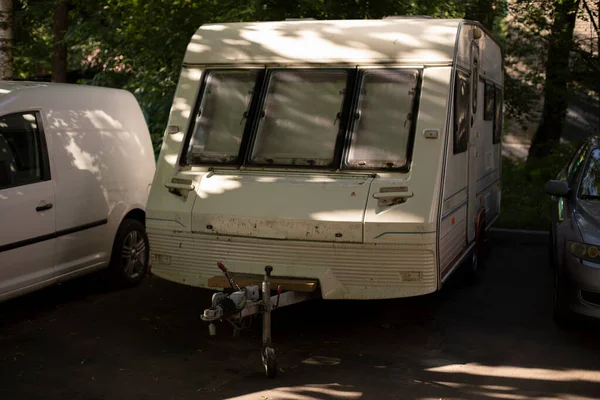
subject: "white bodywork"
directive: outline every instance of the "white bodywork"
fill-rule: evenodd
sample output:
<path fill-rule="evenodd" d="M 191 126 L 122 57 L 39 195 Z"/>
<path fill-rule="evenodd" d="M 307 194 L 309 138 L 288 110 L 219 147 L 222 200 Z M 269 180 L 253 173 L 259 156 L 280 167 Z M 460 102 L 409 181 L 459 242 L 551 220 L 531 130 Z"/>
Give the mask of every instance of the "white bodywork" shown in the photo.
<path fill-rule="evenodd" d="M 19 118 L 32 123 L 28 125 L 39 141 L 39 151 L 46 164 L 41 166 L 42 174 L 28 184 L 3 185 L 0 176 L 0 301 L 107 266 L 109 261 L 116 232 L 125 216 L 134 214 L 143 222 L 149 188 L 155 171 L 154 155 L 147 126 L 138 103 L 130 93 L 120 90 L 77 85 L 13 82 L 0 82 L 0 120 Z M 7 143 L 0 142 L 0 173 L 16 166 L 11 164 L 15 157 Z M 45 205 L 53 205 L 46 210 L 35 211 Z"/>
<path fill-rule="evenodd" d="M 207 288 L 208 278 L 218 274 L 217 261 L 223 261 L 231 271 L 261 275 L 265 265 L 273 265 L 275 276 L 318 279 L 324 299 L 373 299 L 406 297 L 430 293 L 440 288 L 443 280 L 473 246 L 478 212 L 484 207 L 487 227 L 499 215 L 501 144 L 492 138 L 494 125 L 501 125 L 501 100 L 497 123 L 484 119 L 484 90 L 486 82 L 501 92 L 503 85 L 502 55 L 499 46 L 477 24 L 459 20 L 413 19 L 312 21 L 223 24 L 202 26 L 192 38 L 185 57 L 148 203 L 147 224 L 154 274 L 171 281 Z M 393 109 L 367 111 L 371 116 L 356 113 L 358 103 L 342 101 L 342 138 L 334 148 L 341 153 L 338 165 L 316 168 L 321 159 L 307 161 L 311 166 L 283 165 L 268 158 L 262 164 L 254 154 L 282 143 L 258 142 L 257 126 L 275 136 L 278 129 L 292 132 L 299 117 L 320 128 L 337 124 L 338 118 L 320 122 L 323 99 L 309 85 L 299 86 L 313 100 L 303 104 L 307 111 L 273 105 L 277 99 L 268 86 L 279 71 L 323 71 L 327 69 L 345 71 L 349 77 L 343 93 L 348 93 L 366 77 L 386 70 L 418 75 L 416 91 L 409 87 L 398 92 L 413 96 L 418 105 L 414 109 L 399 96 L 398 108 L 409 110 L 404 125 L 412 128 L 402 143 L 407 153 L 406 165 L 371 168 L 355 164 L 348 168 L 353 151 L 349 114 L 372 128 L 372 132 L 402 130 Z M 262 93 L 268 100 L 248 100 L 250 116 L 241 140 L 242 157 L 228 165 L 214 159 L 198 163 L 185 157 L 208 144 L 194 145 L 205 110 L 203 99 L 207 76 L 218 70 L 266 72 L 249 94 Z M 472 71 L 472 43 L 479 45 L 479 103 L 464 151 L 454 154 L 454 87 L 457 70 Z M 235 108 L 240 99 L 232 97 L 231 108 L 212 110 L 214 119 L 233 131 L 246 120 Z M 387 96 L 386 85 L 370 92 Z M 333 146 L 325 140 L 315 146 Z M 271 117 L 276 109 L 282 118 Z"/>

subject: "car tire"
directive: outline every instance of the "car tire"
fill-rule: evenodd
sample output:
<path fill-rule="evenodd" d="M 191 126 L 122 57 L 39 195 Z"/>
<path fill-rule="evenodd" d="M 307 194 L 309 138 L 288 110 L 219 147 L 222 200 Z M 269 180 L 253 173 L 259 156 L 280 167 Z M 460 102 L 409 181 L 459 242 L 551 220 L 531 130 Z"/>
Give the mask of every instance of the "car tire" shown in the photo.
<path fill-rule="evenodd" d="M 145 228 L 143 224 L 137 220 L 133 219 L 125 219 L 119 228 L 114 241 L 109 270 L 111 281 L 115 286 L 122 287 L 132 287 L 141 283 L 145 276 L 148 270 L 149 260 L 150 256 L 149 251 L 149 243 Z"/>
<path fill-rule="evenodd" d="M 554 279 L 554 303 L 553 318 L 556 325 L 562 328 L 569 327 L 573 322 L 574 316 L 573 312 L 569 309 L 568 300 L 568 294 L 570 289 L 570 285 L 565 275 L 561 272 L 561 268 L 557 267 L 555 268 Z"/>
<path fill-rule="evenodd" d="M 553 232 L 552 227 L 550 227 L 549 234 L 549 265 L 552 269 L 557 267 L 556 258 L 556 247 L 555 238 Z"/>

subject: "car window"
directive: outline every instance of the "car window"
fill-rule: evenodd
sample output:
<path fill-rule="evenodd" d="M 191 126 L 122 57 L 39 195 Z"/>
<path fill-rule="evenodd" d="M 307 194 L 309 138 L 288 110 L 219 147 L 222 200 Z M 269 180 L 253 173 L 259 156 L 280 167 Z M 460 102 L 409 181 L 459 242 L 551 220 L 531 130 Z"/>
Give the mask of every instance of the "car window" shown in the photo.
<path fill-rule="evenodd" d="M 567 179 L 570 184 L 575 184 L 575 183 L 579 169 L 586 157 L 587 151 L 589 146 L 584 144 L 579 150 L 574 157 L 569 167 Z"/>
<path fill-rule="evenodd" d="M 565 179 L 569 180 L 570 181 L 573 174 L 573 170 L 578 166 L 581 161 L 580 160 L 582 154 L 587 148 L 587 144 L 583 144 L 576 150 L 571 159 L 566 169 L 566 175 Z"/>
<path fill-rule="evenodd" d="M 600 199 L 600 149 L 594 149 L 591 153 L 582 177 L 579 194 L 580 198 L 587 199 Z"/>
<path fill-rule="evenodd" d="M 44 157 L 42 153 L 41 137 L 36 116 L 32 113 L 21 113 L 0 117 L 0 189 L 30 184 L 49 179 L 44 167 Z"/>

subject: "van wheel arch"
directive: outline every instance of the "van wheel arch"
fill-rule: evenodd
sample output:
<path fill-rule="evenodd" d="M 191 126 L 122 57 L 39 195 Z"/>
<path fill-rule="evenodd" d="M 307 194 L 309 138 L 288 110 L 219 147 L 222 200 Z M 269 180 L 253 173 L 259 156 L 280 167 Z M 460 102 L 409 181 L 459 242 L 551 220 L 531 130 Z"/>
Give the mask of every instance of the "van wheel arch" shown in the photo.
<path fill-rule="evenodd" d="M 144 210 L 137 208 L 131 210 L 126 214 L 121 222 L 121 225 L 125 219 L 133 219 L 138 221 L 143 225 L 145 226 L 145 223 L 146 215 Z"/>

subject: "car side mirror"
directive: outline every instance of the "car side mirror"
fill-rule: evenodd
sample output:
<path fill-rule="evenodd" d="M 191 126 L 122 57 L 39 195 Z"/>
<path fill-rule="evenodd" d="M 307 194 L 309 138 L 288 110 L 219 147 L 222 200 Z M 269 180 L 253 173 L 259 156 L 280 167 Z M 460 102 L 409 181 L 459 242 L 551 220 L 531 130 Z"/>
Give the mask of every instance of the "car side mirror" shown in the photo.
<path fill-rule="evenodd" d="M 546 183 L 545 189 L 546 193 L 553 196 L 561 197 L 565 197 L 569 195 L 570 191 L 569 185 L 567 181 L 557 180 L 551 180 Z"/>

